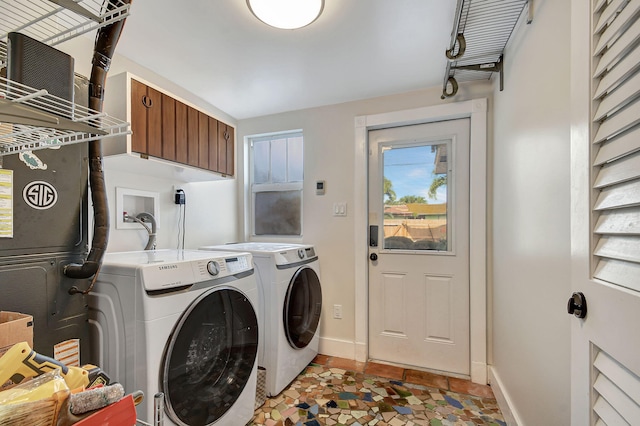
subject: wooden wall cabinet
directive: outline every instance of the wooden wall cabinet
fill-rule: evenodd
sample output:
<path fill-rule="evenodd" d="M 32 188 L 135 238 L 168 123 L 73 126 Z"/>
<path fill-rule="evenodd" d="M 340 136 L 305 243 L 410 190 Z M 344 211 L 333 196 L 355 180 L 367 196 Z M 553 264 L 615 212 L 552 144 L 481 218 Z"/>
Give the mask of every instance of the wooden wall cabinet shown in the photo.
<path fill-rule="evenodd" d="M 233 177 L 235 169 L 235 131 L 234 127 L 215 118 L 207 113 L 129 73 L 123 73 L 110 78 L 107 87 L 110 94 L 106 99 L 116 99 L 109 105 L 105 105 L 105 109 L 110 115 L 126 117 L 131 124 L 132 133 L 123 140 L 113 144 L 105 151 L 105 155 L 128 154 L 139 158 L 157 160 L 182 167 L 190 173 L 181 175 L 184 181 L 186 176 L 195 176 L 191 180 L 211 180 L 222 177 Z"/>

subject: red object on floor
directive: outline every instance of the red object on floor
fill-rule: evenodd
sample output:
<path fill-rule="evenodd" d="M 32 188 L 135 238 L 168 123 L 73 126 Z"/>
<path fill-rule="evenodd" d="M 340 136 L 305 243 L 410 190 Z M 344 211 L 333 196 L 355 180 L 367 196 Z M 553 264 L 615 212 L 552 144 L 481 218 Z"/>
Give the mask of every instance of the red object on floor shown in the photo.
<path fill-rule="evenodd" d="M 132 426 L 136 424 L 136 412 L 133 397 L 131 394 L 124 397 L 119 401 L 99 410 L 93 414 L 78 422 L 74 425 L 85 426 Z"/>

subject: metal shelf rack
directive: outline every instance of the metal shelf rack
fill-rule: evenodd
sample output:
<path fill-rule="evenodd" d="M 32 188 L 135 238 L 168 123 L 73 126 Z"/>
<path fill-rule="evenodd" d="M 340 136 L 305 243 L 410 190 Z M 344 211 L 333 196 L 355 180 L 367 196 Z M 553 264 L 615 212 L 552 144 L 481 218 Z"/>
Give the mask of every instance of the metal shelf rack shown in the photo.
<path fill-rule="evenodd" d="M 516 25 L 524 11 L 528 10 L 527 23 L 531 23 L 533 18 L 532 0 L 458 0 L 456 10 L 449 48 L 445 53 L 448 59 L 444 77 L 442 99 L 453 96 L 457 93 L 459 82 L 490 79 L 495 72 L 500 72 L 500 90 L 503 90 L 503 75 L 504 49 Z"/>
<path fill-rule="evenodd" d="M 44 90 L 29 87 L 0 77 L 0 156 L 75 143 L 83 142 L 131 133 L 129 123 L 51 95 Z M 49 45 L 54 45 L 123 19 L 129 14 L 129 5 L 117 0 L 84 0 L 77 2 L 73 0 L 14 0 L 4 3 L 0 9 L 0 64 L 6 66 L 7 54 L 6 44 L 8 32 L 17 31 Z"/>

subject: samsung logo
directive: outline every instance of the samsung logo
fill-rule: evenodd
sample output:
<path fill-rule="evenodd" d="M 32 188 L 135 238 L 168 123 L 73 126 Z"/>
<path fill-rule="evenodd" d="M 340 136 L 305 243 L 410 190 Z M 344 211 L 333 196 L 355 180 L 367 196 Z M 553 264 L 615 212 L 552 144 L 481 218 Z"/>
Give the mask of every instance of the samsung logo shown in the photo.
<path fill-rule="evenodd" d="M 159 266 L 159 270 L 165 270 L 174 269 L 178 269 L 178 265 L 174 264 L 172 265 L 167 265 Z"/>

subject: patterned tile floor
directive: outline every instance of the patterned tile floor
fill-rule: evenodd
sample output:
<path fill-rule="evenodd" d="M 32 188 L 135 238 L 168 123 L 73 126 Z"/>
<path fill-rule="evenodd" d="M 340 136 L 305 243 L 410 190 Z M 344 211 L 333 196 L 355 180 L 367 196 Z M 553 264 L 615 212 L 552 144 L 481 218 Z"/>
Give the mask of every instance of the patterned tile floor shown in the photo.
<path fill-rule="evenodd" d="M 474 384 L 468 381 L 415 370 L 375 363 L 362 363 L 346 359 L 320 355 L 280 394 L 269 399 L 255 411 L 255 415 L 249 425 L 282 426 L 317 426 L 321 425 L 382 426 L 454 426 L 472 426 L 477 425 L 506 426 L 490 387 Z"/>

